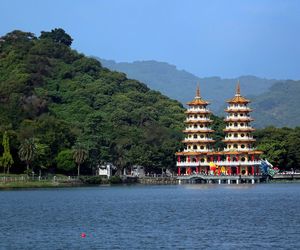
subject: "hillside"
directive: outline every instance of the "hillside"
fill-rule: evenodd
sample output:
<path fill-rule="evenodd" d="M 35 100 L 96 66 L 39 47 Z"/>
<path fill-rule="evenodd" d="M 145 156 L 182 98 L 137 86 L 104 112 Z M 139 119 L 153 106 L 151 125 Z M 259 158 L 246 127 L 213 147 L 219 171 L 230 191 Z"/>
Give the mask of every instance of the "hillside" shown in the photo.
<path fill-rule="evenodd" d="M 149 170 L 161 167 L 174 167 L 174 152 L 180 146 L 182 123 L 184 118 L 183 107 L 179 102 L 172 100 L 156 91 L 150 90 L 146 85 L 135 80 L 128 79 L 125 74 L 111 71 L 102 67 L 98 61 L 87 57 L 71 49 L 72 38 L 61 29 L 56 29 L 49 32 L 42 32 L 38 38 L 32 33 L 20 31 L 13 31 L 0 38 L 0 132 L 8 131 L 10 142 L 15 163 L 12 169 L 15 173 L 24 171 L 17 153 L 19 146 L 27 139 L 34 139 L 36 147 L 40 150 L 35 158 L 35 168 L 42 166 L 50 171 L 60 171 L 66 173 L 74 173 L 74 165 L 72 158 L 72 148 L 82 148 L 89 151 L 89 158 L 83 169 L 83 173 L 93 173 L 96 165 L 102 162 L 113 162 L 118 168 L 119 172 L 126 166 L 131 166 L 135 164 L 146 166 Z"/>
<path fill-rule="evenodd" d="M 300 81 L 286 81 L 282 82 L 279 82 L 275 84 L 266 92 L 253 98 L 252 107 L 255 109 L 254 116 L 256 119 L 255 123 L 257 127 L 262 127 L 269 126 L 274 124 L 279 127 L 292 127 L 300 125 Z"/>
<path fill-rule="evenodd" d="M 110 69 L 126 73 L 130 77 L 141 81 L 147 84 L 150 88 L 161 91 L 164 94 L 183 103 L 185 103 L 193 98 L 197 82 L 200 82 L 202 96 L 211 101 L 211 109 L 218 115 L 224 115 L 223 110 L 224 104 L 227 99 L 231 98 L 234 93 L 236 84 L 238 79 L 240 80 L 242 91 L 245 96 L 252 96 L 261 94 L 268 90 L 277 80 L 264 79 L 253 76 L 242 76 L 238 78 L 230 79 L 224 79 L 217 77 L 200 78 L 184 70 L 179 70 L 173 65 L 167 63 L 154 61 L 138 61 L 131 63 L 117 63 L 111 60 L 106 60 L 98 58 L 104 66 Z"/>

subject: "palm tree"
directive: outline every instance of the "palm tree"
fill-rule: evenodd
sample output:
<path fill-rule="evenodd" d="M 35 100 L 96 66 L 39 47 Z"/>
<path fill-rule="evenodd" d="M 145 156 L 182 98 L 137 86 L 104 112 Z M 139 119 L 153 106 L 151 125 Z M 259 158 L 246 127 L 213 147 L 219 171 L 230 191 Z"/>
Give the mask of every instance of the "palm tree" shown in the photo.
<path fill-rule="evenodd" d="M 80 168 L 81 164 L 85 162 L 85 161 L 88 157 L 88 151 L 81 146 L 82 145 L 77 145 L 74 150 L 73 157 L 74 160 L 77 165 L 78 169 L 78 176 L 80 176 Z"/>
<path fill-rule="evenodd" d="M 29 166 L 30 164 L 33 160 L 35 156 L 36 152 L 36 146 L 34 140 L 34 138 L 28 138 L 30 139 L 25 139 L 21 144 L 19 148 L 19 152 L 18 153 L 21 160 L 26 162 L 27 172 L 28 174 L 29 170 Z"/>

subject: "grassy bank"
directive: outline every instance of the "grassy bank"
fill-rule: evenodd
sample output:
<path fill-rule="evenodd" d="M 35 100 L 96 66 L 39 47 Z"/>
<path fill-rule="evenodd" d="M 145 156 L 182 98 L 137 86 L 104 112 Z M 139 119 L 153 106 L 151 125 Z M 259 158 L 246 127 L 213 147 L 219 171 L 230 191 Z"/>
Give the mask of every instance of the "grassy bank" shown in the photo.
<path fill-rule="evenodd" d="M 123 180 L 120 177 L 114 176 L 108 179 L 98 176 L 81 176 L 78 178 L 72 178 L 70 179 L 66 176 L 61 175 L 47 179 L 33 179 L 25 175 L 8 175 L 4 176 L 0 176 L 0 189 L 6 189 L 29 188 L 41 188 L 64 187 L 69 187 L 86 186 L 91 185 L 112 184 L 122 184 Z"/>
<path fill-rule="evenodd" d="M 21 181 L 23 182 L 17 181 L 19 182 L 0 182 L 0 189 L 4 189 L 31 188 L 44 188 L 59 187 L 63 187 L 80 186 L 83 184 L 79 182 L 76 183 L 72 182 L 72 183 L 47 181 Z"/>

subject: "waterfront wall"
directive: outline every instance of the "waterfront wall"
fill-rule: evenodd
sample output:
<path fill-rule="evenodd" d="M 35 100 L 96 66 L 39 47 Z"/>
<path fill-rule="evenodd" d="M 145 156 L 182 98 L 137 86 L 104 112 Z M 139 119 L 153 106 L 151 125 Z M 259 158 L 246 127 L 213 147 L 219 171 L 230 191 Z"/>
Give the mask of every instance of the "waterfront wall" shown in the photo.
<path fill-rule="evenodd" d="M 166 185 L 178 184 L 178 181 L 176 177 L 141 177 L 139 178 L 138 178 L 137 182 L 141 184 L 144 184 Z"/>

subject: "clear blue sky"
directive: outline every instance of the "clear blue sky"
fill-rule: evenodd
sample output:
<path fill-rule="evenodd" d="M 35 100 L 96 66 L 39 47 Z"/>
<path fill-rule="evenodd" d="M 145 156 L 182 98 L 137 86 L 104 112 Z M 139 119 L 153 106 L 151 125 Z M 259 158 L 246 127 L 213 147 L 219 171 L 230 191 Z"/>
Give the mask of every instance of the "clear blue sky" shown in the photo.
<path fill-rule="evenodd" d="M 288 79 L 300 79 L 300 0 L 208 0 L 204 1 L 196 0 L 23 0 L 0 0 L 1 13 L 0 18 L 0 36 L 15 29 L 19 29 L 32 32 L 39 36 L 41 30 L 50 30 L 57 27 L 65 29 L 74 39 L 73 48 L 85 54 L 118 61 L 155 60 L 168 62 L 199 76 L 211 76 L 232 77 L 251 74 L 262 77 Z"/>

